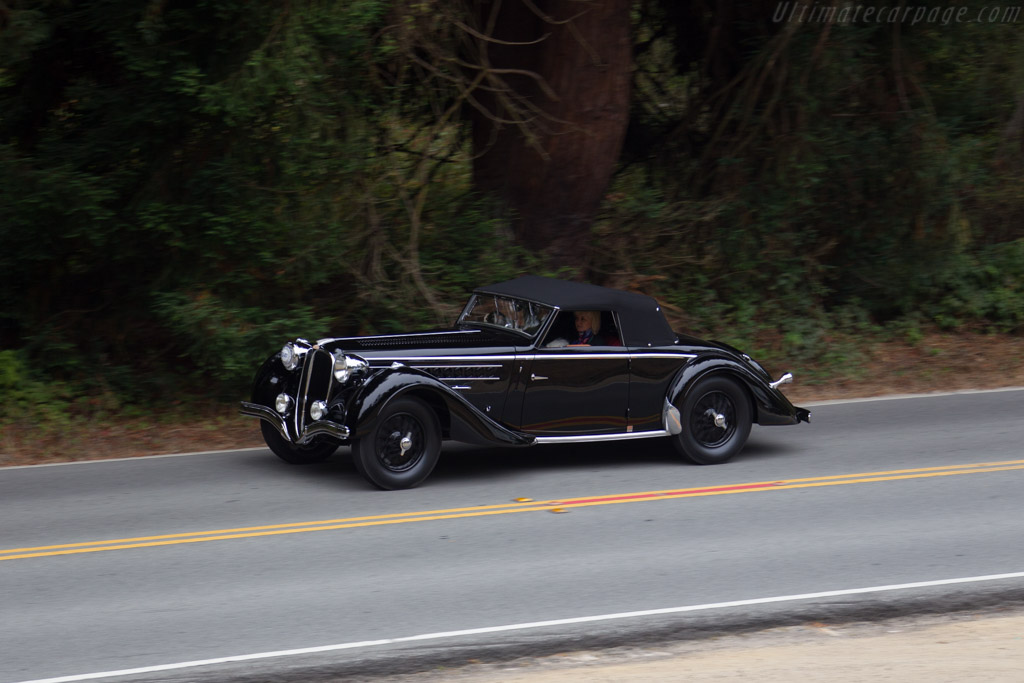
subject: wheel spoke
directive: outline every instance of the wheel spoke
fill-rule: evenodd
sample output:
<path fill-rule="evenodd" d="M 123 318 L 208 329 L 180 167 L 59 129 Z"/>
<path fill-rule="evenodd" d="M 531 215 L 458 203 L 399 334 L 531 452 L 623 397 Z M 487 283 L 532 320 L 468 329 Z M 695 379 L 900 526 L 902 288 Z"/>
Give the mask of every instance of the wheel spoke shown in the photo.
<path fill-rule="evenodd" d="M 419 421 L 413 416 L 405 413 L 400 413 L 391 416 L 380 424 L 376 433 L 376 452 L 378 460 L 384 467 L 393 472 L 404 472 L 415 466 L 424 455 L 426 446 L 423 428 Z"/>
<path fill-rule="evenodd" d="M 730 397 L 725 393 L 718 391 L 713 391 L 706 394 L 696 401 L 690 416 L 690 426 L 691 432 L 697 441 L 706 447 L 712 448 L 720 446 L 728 442 L 736 430 L 736 409 Z"/>

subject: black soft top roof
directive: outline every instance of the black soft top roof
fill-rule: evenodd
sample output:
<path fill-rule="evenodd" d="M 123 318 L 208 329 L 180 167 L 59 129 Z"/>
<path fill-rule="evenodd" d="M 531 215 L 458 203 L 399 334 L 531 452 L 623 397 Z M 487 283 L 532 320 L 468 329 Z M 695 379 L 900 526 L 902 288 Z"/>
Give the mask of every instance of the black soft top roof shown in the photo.
<path fill-rule="evenodd" d="M 649 345 L 654 346 L 673 344 L 676 339 L 656 300 L 646 295 L 587 284 L 529 275 L 487 286 L 478 288 L 477 292 L 501 295 L 529 300 L 568 310 L 610 310 L 618 313 L 624 343 L 633 346 Z"/>

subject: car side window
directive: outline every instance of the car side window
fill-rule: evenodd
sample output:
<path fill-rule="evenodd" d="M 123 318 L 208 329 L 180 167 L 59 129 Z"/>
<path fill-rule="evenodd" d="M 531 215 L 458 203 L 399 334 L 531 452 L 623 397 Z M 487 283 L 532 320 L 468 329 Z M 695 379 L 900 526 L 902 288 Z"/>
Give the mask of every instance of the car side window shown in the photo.
<path fill-rule="evenodd" d="M 622 342 L 612 312 L 607 310 L 577 311 L 564 310 L 559 312 L 542 345 L 549 348 L 588 346 L 621 346 Z"/>
<path fill-rule="evenodd" d="M 621 335 L 616 324 L 616 318 L 609 310 L 602 312 L 602 320 L 601 329 L 605 340 L 605 344 L 609 346 L 623 346 Z"/>

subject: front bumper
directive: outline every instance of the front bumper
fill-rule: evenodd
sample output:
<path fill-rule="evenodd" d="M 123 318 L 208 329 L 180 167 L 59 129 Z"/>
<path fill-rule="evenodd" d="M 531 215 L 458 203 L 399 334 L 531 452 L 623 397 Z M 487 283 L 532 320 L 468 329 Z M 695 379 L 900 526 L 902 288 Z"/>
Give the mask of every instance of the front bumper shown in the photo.
<path fill-rule="evenodd" d="M 327 420 L 308 422 L 303 426 L 301 434 L 292 434 L 287 421 L 273 409 L 263 405 L 249 402 L 241 402 L 240 414 L 259 418 L 274 427 L 286 441 L 300 445 L 308 444 L 316 436 L 325 435 L 343 441 L 349 440 L 350 431 L 347 426 Z"/>

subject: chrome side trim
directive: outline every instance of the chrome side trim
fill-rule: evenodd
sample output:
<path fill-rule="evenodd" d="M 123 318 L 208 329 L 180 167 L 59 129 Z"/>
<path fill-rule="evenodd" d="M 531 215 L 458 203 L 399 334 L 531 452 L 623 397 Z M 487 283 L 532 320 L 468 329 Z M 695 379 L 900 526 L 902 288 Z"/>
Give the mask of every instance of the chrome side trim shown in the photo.
<path fill-rule="evenodd" d="M 537 444 L 581 443 L 626 440 L 669 436 L 670 432 L 663 430 L 647 431 L 640 432 L 591 435 L 553 436 L 536 436 L 535 440 Z"/>
<path fill-rule="evenodd" d="M 575 360 L 598 359 L 628 359 L 635 360 L 648 358 L 655 359 L 678 359 L 689 360 L 697 357 L 697 354 L 674 354 L 620 353 L 560 353 L 554 352 L 552 353 L 538 353 L 534 356 L 534 360 Z"/>
<path fill-rule="evenodd" d="M 500 368 L 503 366 L 496 364 L 474 364 L 470 365 L 418 365 L 412 366 L 421 369 L 437 369 L 460 368 Z"/>
<path fill-rule="evenodd" d="M 565 353 L 558 353 L 557 346 L 553 352 L 538 353 L 532 358 L 537 361 L 544 360 L 582 360 L 605 359 L 629 359 L 633 356 L 628 353 L 602 353 L 598 352 L 592 353 L 569 352 Z"/>
<path fill-rule="evenodd" d="M 560 353 L 556 352 L 536 353 L 543 349 L 538 349 L 531 352 L 536 359 L 564 359 L 568 360 L 589 359 L 641 359 L 645 358 L 660 359 L 695 359 L 698 354 L 684 353 L 675 354 L 665 353 L 632 353 L 626 352 L 612 353 L 608 352 L 582 353 Z M 367 359 L 371 364 L 398 361 L 413 363 L 421 361 L 441 362 L 446 361 L 505 361 L 516 360 L 517 356 L 513 355 L 494 355 L 452 356 L 438 355 L 436 356 L 375 356 Z M 490 367 L 479 362 L 477 367 Z M 522 358 L 528 358 L 525 354 Z"/>
<path fill-rule="evenodd" d="M 459 330 L 447 330 L 436 332 L 408 333 L 396 334 L 372 335 L 351 337 L 331 338 L 325 338 L 317 341 L 317 345 L 322 345 L 330 343 L 367 339 L 382 339 L 403 337 L 436 336 L 441 335 L 464 334 L 473 334 L 480 333 L 482 330 L 471 329 Z"/>
<path fill-rule="evenodd" d="M 792 383 L 794 378 L 792 374 L 787 372 L 781 376 L 778 380 L 768 383 L 774 389 L 778 389 L 782 385 Z"/>
<path fill-rule="evenodd" d="M 410 363 L 420 361 L 428 361 L 437 362 L 450 360 L 461 361 L 504 361 L 515 360 L 516 355 L 485 355 L 463 356 L 452 356 L 438 355 L 436 356 L 375 356 L 365 358 L 372 364 L 378 361 Z"/>
<path fill-rule="evenodd" d="M 460 382 L 465 381 L 496 381 L 502 379 L 499 377 L 460 377 L 456 378 L 436 378 L 442 381 L 447 382 L 456 381 Z"/>

